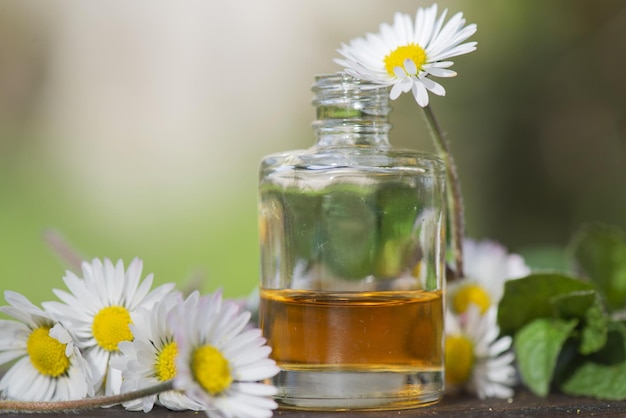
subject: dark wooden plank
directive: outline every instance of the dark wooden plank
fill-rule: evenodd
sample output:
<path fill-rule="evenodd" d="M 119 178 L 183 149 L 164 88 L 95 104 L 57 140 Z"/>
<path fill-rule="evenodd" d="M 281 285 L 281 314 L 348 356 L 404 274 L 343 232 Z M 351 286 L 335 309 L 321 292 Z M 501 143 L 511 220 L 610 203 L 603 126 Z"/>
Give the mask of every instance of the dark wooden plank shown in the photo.
<path fill-rule="evenodd" d="M 436 417 L 449 418 L 462 416 L 468 417 L 558 417 L 585 416 L 622 417 L 626 416 L 626 401 L 605 401 L 582 398 L 574 398 L 558 394 L 552 394 L 546 398 L 539 398 L 526 391 L 521 390 L 511 399 L 490 399 L 482 401 L 469 396 L 447 397 L 439 404 L 413 410 L 370 412 L 311 412 L 280 409 L 274 412 L 274 417 L 287 418 L 334 418 L 359 417 L 367 418 L 420 417 Z M 2 414 L 1 418 L 46 418 L 76 416 L 91 418 L 116 417 L 120 418 L 144 416 L 142 412 L 128 412 L 119 407 L 84 411 L 65 414 Z M 156 408 L 148 415 L 157 418 L 198 418 L 206 415 L 191 411 L 179 412 L 171 411 L 161 408 Z"/>
<path fill-rule="evenodd" d="M 418 409 L 398 411 L 348 413 L 342 412 L 314 413 L 308 413 L 296 411 L 280 411 L 275 412 L 275 417 L 296 418 L 310 417 L 315 418 L 341 418 L 357 416 L 366 418 L 415 417 L 438 417 L 449 418 L 462 416 L 467 417 L 563 417 L 575 415 L 617 416 L 622 417 L 626 416 L 626 402 L 611 402 L 580 398 L 574 398 L 563 395 L 553 394 L 546 398 L 539 398 L 526 391 L 520 391 L 512 399 L 490 399 L 482 401 L 470 396 L 447 397 L 439 404 Z"/>

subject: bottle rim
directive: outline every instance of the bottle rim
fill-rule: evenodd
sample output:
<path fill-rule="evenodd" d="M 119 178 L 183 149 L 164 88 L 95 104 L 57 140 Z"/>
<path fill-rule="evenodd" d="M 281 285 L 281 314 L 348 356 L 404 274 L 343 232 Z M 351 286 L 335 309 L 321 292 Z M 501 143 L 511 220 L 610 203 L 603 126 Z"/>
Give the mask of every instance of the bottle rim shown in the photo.
<path fill-rule="evenodd" d="M 315 92 L 324 90 L 337 91 L 358 90 L 369 91 L 374 90 L 381 93 L 381 94 L 388 95 L 390 88 L 390 86 L 381 85 L 367 80 L 357 78 L 345 72 L 335 72 L 337 73 L 321 74 L 314 76 L 314 83 L 311 89 Z"/>

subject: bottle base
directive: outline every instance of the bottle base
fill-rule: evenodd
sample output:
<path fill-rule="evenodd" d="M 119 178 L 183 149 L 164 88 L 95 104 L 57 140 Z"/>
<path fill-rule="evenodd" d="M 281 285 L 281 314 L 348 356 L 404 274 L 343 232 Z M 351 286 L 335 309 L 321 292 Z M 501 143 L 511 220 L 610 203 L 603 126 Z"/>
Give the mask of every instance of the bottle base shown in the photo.
<path fill-rule="evenodd" d="M 431 405 L 440 401 L 444 391 L 444 379 L 442 370 L 414 371 L 364 371 L 288 370 L 283 369 L 272 381 L 280 390 L 275 399 L 282 408 L 288 409 L 328 411 L 353 410 L 366 411 L 411 409 Z"/>

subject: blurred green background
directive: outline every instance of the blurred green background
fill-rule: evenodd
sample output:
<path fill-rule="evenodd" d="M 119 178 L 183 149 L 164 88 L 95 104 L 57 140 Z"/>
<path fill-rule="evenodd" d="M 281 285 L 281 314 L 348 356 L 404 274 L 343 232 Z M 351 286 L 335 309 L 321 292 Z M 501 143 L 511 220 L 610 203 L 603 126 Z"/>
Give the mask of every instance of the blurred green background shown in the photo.
<path fill-rule="evenodd" d="M 65 1 L 49 2 L 6 0 L 0 8 L 0 288 L 20 291 L 36 303 L 52 298 L 51 288 L 60 287 L 66 266 L 43 239 L 45 231 L 55 230 L 86 259 L 96 256 L 129 261 L 136 255 L 144 260 L 144 275 L 153 271 L 157 284 L 171 281 L 209 291 L 221 287 L 227 296 L 245 296 L 258 282 L 256 191 L 258 161 L 268 153 L 312 145 L 310 88 L 314 75 L 340 70 L 332 61 L 339 43 L 378 29 L 379 22 L 391 22 L 395 10 L 413 14 L 426 1 L 326 0 L 296 2 L 239 0 L 227 2 L 98 1 L 90 2 Z M 467 0 L 439 2 L 453 14 L 459 11 L 478 26 L 478 51 L 454 60 L 459 77 L 442 81 L 449 93 L 445 98 L 434 97 L 431 103 L 452 144 L 463 183 L 468 236 L 495 239 L 538 262 L 550 265 L 540 255 L 565 245 L 578 225 L 595 220 L 626 227 L 626 3 L 621 0 Z M 408 95 L 394 101 L 392 141 L 396 146 L 433 150 L 419 109 Z"/>

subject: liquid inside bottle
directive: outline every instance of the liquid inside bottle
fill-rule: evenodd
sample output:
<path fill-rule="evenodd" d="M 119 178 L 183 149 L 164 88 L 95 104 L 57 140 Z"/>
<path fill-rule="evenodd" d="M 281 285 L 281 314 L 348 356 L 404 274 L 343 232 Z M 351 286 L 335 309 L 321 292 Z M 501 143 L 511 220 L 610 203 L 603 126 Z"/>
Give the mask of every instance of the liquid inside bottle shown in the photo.
<path fill-rule="evenodd" d="M 318 77 L 314 86 L 317 119 L 313 124 L 318 139 L 311 149 L 275 154 L 267 157 L 261 162 L 259 190 L 259 218 L 261 257 L 261 301 L 259 315 L 260 325 L 281 371 L 274 381 L 279 389 L 278 402 L 291 408 L 325 410 L 374 410 L 411 408 L 439 401 L 443 392 L 443 303 L 445 236 L 445 173 L 442 161 L 428 154 L 391 148 L 388 141 L 388 89 L 374 89 L 344 74 Z"/>

